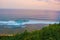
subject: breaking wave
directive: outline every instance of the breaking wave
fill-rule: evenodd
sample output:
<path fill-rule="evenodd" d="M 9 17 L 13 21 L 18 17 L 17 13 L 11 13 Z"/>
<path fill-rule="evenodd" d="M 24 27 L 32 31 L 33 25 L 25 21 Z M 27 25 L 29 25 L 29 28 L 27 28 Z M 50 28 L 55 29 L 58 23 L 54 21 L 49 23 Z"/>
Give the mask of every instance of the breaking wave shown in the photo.
<path fill-rule="evenodd" d="M 28 21 L 21 21 L 23 22 L 19 21 L 0 21 L 0 25 L 20 25 L 31 24 L 49 24 L 60 23 L 56 21 L 48 21 L 36 20 L 30 20 Z"/>

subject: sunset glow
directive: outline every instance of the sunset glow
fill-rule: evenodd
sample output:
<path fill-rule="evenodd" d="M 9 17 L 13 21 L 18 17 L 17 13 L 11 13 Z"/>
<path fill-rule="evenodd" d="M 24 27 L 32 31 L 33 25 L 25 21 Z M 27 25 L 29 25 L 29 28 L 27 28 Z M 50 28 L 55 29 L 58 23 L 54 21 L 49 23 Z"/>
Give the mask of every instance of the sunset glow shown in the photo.
<path fill-rule="evenodd" d="M 5 8 L 10 9 L 41 9 L 46 10 L 44 9 L 51 10 L 60 10 L 60 1 L 58 0 L 0 0 L 0 8 L 7 9 Z"/>

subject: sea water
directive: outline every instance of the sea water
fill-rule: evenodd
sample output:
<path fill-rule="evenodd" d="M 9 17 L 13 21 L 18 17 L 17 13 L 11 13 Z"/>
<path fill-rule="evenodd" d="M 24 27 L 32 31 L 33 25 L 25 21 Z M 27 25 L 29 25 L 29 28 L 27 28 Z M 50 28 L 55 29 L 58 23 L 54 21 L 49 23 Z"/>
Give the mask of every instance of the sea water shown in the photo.
<path fill-rule="evenodd" d="M 16 21 L 0 21 L 0 25 L 13 25 L 17 26 L 29 24 L 52 24 L 57 23 L 58 24 L 60 22 L 56 21 L 50 21 L 38 20 L 27 20 L 29 21 L 22 20 L 18 21 L 20 20 Z"/>

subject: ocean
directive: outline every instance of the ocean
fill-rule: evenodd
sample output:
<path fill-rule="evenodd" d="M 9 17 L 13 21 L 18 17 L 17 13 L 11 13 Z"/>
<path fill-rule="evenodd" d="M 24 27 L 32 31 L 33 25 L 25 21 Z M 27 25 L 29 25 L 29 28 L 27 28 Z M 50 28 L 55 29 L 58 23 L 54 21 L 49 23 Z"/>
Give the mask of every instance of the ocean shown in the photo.
<path fill-rule="evenodd" d="M 17 26 L 29 24 L 50 24 L 59 23 L 60 19 L 60 11 L 48 10 L 33 10 L 29 9 L 31 10 L 27 9 L 0 9 L 0 25 L 12 25 Z M 17 20 L 17 21 L 16 22 L 16 20 Z M 27 20 L 27 21 L 26 22 L 26 20 Z"/>

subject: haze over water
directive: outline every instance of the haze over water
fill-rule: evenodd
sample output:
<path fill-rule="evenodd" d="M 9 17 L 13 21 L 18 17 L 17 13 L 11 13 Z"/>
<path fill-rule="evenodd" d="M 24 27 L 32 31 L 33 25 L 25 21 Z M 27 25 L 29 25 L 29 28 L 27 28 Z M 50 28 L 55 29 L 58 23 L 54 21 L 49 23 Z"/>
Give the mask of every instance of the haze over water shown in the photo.
<path fill-rule="evenodd" d="M 59 20 L 60 18 L 59 19 L 60 15 L 60 11 L 47 10 L 37 10 L 25 9 L 0 9 L 0 20 L 16 20 L 20 18 L 30 18 L 41 19 L 54 20 Z"/>

